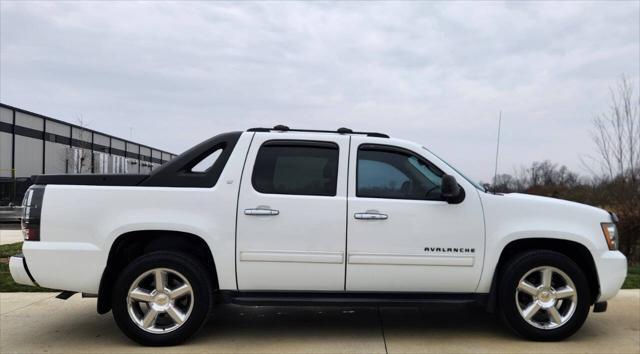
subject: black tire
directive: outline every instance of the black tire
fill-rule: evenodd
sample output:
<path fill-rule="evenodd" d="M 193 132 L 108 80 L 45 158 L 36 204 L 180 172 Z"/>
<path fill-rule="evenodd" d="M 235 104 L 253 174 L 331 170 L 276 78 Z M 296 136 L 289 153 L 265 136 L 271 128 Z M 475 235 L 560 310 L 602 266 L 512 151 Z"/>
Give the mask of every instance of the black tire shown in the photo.
<path fill-rule="evenodd" d="M 558 341 L 569 337 L 579 330 L 585 321 L 589 312 L 591 301 L 590 288 L 586 277 L 578 265 L 568 257 L 560 253 L 546 250 L 537 250 L 519 254 L 508 261 L 502 269 L 498 292 L 498 301 L 501 314 L 504 321 L 514 332 L 528 339 L 538 341 Z M 572 316 L 563 324 L 557 328 L 549 329 L 539 328 L 526 321 L 518 308 L 516 297 L 516 290 L 522 277 L 532 270 L 543 266 L 550 266 L 558 269 L 565 273 L 573 282 L 577 295 L 576 306 Z"/>
<path fill-rule="evenodd" d="M 213 293 L 210 280 L 206 275 L 210 273 L 194 258 L 182 253 L 165 251 L 156 251 L 140 257 L 131 262 L 120 274 L 114 285 L 112 300 L 112 308 L 115 321 L 124 334 L 140 344 L 148 346 L 169 346 L 178 344 L 185 341 L 199 331 L 205 323 L 212 308 L 213 298 Z M 150 333 L 144 330 L 136 324 L 129 314 L 127 297 L 131 286 L 136 279 L 146 272 L 157 268 L 165 268 L 177 272 L 186 278 L 191 286 L 193 294 L 193 306 L 187 319 L 176 329 L 167 333 Z"/>

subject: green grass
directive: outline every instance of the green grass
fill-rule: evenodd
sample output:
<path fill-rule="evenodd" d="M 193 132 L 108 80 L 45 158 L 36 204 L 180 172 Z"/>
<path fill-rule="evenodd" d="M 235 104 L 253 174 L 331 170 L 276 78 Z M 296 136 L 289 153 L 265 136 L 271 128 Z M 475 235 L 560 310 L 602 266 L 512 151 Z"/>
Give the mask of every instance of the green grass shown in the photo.
<path fill-rule="evenodd" d="M 8 257 L 20 253 L 22 246 L 22 242 L 4 245 L 0 245 L 0 292 L 43 292 L 52 291 L 54 290 L 39 287 L 25 286 L 14 283 L 9 271 Z M 631 266 L 628 271 L 628 275 L 623 285 L 622 289 L 636 289 L 640 288 L 640 266 Z"/>
<path fill-rule="evenodd" d="M 628 273 L 627 278 L 626 278 L 622 288 L 625 289 L 636 289 L 640 288 L 640 266 L 632 266 L 628 268 Z"/>
<path fill-rule="evenodd" d="M 22 248 L 22 242 L 17 243 L 1 245 L 0 246 L 0 258 L 7 258 L 16 254 L 20 253 Z"/>

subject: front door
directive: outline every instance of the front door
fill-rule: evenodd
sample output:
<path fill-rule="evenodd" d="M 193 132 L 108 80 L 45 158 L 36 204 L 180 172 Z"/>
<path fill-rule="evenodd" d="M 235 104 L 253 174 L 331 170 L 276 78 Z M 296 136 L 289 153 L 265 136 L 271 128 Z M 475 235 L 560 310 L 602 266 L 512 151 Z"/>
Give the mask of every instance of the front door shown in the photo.
<path fill-rule="evenodd" d="M 281 290 L 344 291 L 346 227 L 346 195 L 349 137 L 339 135 L 295 133 L 283 134 L 281 139 L 274 139 L 274 135 L 257 132 L 254 136 L 247 157 L 242 177 L 237 216 L 237 244 L 236 253 L 238 290 Z"/>
<path fill-rule="evenodd" d="M 392 146 L 379 139 L 353 136 L 351 144 L 351 153 L 348 210 L 348 256 L 346 286 L 347 291 L 443 292 L 475 292 L 481 273 L 484 245 L 484 225 L 482 209 L 477 191 L 470 183 L 423 148 L 399 142 Z M 460 204 L 449 204 L 440 197 L 440 182 L 444 172 L 454 175 L 466 193 L 465 199 Z"/>

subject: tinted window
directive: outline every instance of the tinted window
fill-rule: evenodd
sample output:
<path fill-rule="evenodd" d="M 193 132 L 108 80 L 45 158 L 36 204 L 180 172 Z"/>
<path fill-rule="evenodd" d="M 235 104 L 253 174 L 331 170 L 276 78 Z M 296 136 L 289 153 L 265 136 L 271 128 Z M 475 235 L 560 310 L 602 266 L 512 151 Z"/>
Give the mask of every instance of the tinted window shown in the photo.
<path fill-rule="evenodd" d="M 280 194 L 336 196 L 338 164 L 338 148 L 335 144 L 320 142 L 302 142 L 272 141 L 264 144 L 260 149 L 257 156 L 252 178 L 253 187 L 260 193 Z"/>
<path fill-rule="evenodd" d="M 358 150 L 357 173 L 357 197 L 429 200 L 441 200 L 440 188 L 443 172 L 429 162 L 407 151 L 399 149 L 374 145 L 364 145 Z"/>

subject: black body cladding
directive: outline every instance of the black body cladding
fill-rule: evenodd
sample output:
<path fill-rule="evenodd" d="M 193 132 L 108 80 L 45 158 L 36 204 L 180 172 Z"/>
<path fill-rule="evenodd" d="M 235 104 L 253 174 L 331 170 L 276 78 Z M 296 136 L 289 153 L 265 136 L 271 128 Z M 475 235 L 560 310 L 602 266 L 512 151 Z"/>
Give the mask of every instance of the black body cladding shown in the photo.
<path fill-rule="evenodd" d="M 231 132 L 218 135 L 203 142 L 193 147 L 157 169 L 145 180 L 139 185 L 144 186 L 177 187 L 213 187 L 217 182 L 242 132 Z M 213 152 L 222 148 L 222 152 L 215 162 L 209 169 L 204 172 L 191 172 L 191 169 Z"/>
<path fill-rule="evenodd" d="M 76 185 L 100 185 L 123 186 L 133 186 L 137 185 L 144 180 L 149 177 L 149 175 L 139 174 L 87 174 L 67 175 L 62 174 L 58 175 L 38 175 L 32 177 L 33 183 L 37 185 L 49 185 L 53 184 Z"/>
<path fill-rule="evenodd" d="M 211 188 L 216 184 L 242 132 L 230 132 L 215 136 L 193 147 L 155 170 L 150 175 L 128 174 L 97 174 L 75 175 L 40 175 L 32 177 L 34 184 L 42 185 L 53 184 L 76 185 L 127 186 L 179 187 Z M 191 169 L 213 152 L 222 148 L 222 152 L 210 168 L 203 172 L 192 172 Z"/>

